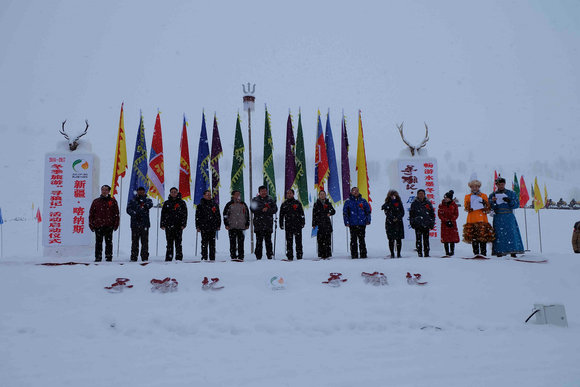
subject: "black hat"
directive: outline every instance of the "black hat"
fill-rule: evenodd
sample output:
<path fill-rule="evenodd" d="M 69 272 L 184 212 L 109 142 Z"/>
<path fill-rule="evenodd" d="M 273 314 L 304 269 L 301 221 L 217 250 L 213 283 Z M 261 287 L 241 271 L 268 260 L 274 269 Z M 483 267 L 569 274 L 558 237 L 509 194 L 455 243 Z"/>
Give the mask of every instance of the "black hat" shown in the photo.
<path fill-rule="evenodd" d="M 505 183 L 506 183 L 506 180 L 502 177 L 498 177 L 496 180 L 496 184 Z"/>
<path fill-rule="evenodd" d="M 446 193 L 445 193 L 444 197 L 448 198 L 452 200 L 453 198 L 454 192 L 455 191 L 451 190 L 449 191 Z"/>
<path fill-rule="evenodd" d="M 145 191 L 145 188 L 141 186 L 139 187 L 138 187 L 137 191 Z"/>

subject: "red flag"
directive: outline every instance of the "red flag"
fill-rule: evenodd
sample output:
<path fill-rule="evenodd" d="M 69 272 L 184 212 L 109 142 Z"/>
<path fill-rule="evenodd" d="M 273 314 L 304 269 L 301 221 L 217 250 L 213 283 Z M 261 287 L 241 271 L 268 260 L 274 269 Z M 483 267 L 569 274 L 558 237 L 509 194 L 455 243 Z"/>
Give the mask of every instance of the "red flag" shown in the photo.
<path fill-rule="evenodd" d="M 180 164 L 179 183 L 179 192 L 181 193 L 183 201 L 191 198 L 191 193 L 190 189 L 191 177 L 190 163 L 188 142 L 187 131 L 187 123 L 184 115 L 183 127 L 180 146 L 181 152 Z"/>
<path fill-rule="evenodd" d="M 162 133 L 160 119 L 160 113 L 158 112 L 156 119 L 152 141 L 150 156 L 150 160 L 147 174 L 150 181 L 149 192 L 150 196 L 157 198 L 161 202 L 163 202 L 165 198 L 164 183 L 164 159 L 163 154 Z"/>
<path fill-rule="evenodd" d="M 528 191 L 526 187 L 523 175 L 520 178 L 520 195 L 519 199 L 520 203 L 520 208 L 524 208 L 530 198 Z"/>
<path fill-rule="evenodd" d="M 494 169 L 494 175 L 493 188 L 493 192 L 496 192 L 497 190 L 497 186 L 496 182 L 498 178 L 497 170 L 496 172 Z"/>
<path fill-rule="evenodd" d="M 37 223 L 40 223 L 42 220 L 41 214 L 39 209 L 37 209 L 37 212 L 35 218 L 37 221 Z"/>
<path fill-rule="evenodd" d="M 322 129 L 320 117 L 320 112 L 318 112 L 318 120 L 317 125 L 318 129 L 317 134 L 317 140 L 315 150 L 315 187 L 318 193 L 319 192 L 324 189 L 324 183 L 328 176 L 329 172 L 329 167 L 326 147 L 324 135 Z"/>

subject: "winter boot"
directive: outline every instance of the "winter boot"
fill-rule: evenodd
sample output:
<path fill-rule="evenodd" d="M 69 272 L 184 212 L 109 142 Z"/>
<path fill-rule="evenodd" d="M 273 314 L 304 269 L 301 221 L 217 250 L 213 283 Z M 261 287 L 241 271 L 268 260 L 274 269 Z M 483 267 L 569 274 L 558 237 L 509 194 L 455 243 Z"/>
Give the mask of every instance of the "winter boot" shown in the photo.
<path fill-rule="evenodd" d="M 450 249 L 449 254 L 450 256 L 454 256 L 455 243 L 450 243 Z"/>

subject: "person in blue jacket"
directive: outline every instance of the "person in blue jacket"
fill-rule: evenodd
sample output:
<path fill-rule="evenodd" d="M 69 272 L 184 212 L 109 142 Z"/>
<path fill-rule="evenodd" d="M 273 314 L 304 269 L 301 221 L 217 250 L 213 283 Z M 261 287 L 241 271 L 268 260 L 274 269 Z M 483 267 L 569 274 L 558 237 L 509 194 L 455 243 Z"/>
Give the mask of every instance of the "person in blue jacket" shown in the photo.
<path fill-rule="evenodd" d="M 493 242 L 493 253 L 499 257 L 509 254 L 514 258 L 518 254 L 524 254 L 524 248 L 518 224 L 513 212 L 514 209 L 519 208 L 519 199 L 513 191 L 505 189 L 506 180 L 500 177 L 496 180 L 497 190 L 488 196 L 491 207 L 495 214 L 493 218 L 493 227 L 495 231 L 496 238 Z"/>
<path fill-rule="evenodd" d="M 144 187 L 139 187 L 137 190 L 137 195 L 127 204 L 127 212 L 131 218 L 131 232 L 132 240 L 130 261 L 137 261 L 137 257 L 139 253 L 139 240 L 141 243 L 141 261 L 148 261 L 149 254 L 148 243 L 150 224 L 149 211 L 153 206 L 152 200 L 146 196 L 146 191 Z"/>
<path fill-rule="evenodd" d="M 367 258 L 367 251 L 365 237 L 366 226 L 371 224 L 371 209 L 369 203 L 361 196 L 357 187 L 353 187 L 351 190 L 349 199 L 346 200 L 343 209 L 344 225 L 350 229 L 350 246 L 352 259 L 359 258 L 359 246 L 360 248 L 360 258 Z"/>

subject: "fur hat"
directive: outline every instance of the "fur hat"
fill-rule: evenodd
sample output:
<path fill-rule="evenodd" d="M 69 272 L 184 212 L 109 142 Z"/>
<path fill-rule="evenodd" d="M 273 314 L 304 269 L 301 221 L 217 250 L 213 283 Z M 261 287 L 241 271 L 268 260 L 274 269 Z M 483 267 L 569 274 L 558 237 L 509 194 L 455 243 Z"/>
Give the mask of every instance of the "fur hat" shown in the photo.
<path fill-rule="evenodd" d="M 454 192 L 455 191 L 451 190 L 444 194 L 445 199 L 446 198 L 450 198 L 449 199 L 453 200 Z"/>

